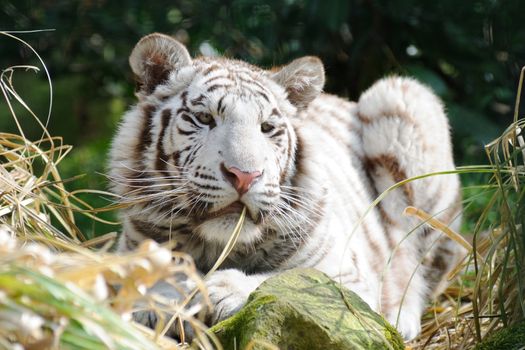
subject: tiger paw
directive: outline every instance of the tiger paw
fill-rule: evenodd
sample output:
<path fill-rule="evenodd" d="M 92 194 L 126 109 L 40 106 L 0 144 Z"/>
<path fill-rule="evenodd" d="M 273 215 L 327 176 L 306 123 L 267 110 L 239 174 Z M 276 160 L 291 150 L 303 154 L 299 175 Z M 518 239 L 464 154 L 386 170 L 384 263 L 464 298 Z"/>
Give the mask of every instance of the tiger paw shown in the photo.
<path fill-rule="evenodd" d="M 157 303 L 158 310 L 165 309 L 167 304 L 169 306 L 176 305 L 185 300 L 190 291 L 195 288 L 195 282 L 189 279 L 180 279 L 176 286 L 172 284 L 162 281 L 157 282 L 154 286 L 147 290 L 151 298 L 150 304 L 144 301 L 135 305 L 138 311 L 133 312 L 132 316 L 134 321 L 147 327 L 155 330 L 159 327 L 164 328 L 168 321 L 172 323 L 166 331 L 165 335 L 175 339 L 181 339 L 192 340 L 194 332 L 190 324 L 186 321 L 182 322 L 184 330 L 184 338 L 181 334 L 180 322 L 172 322 L 173 314 L 169 313 L 165 313 L 159 314 L 158 312 L 151 309 L 151 302 Z M 191 311 L 191 307 L 200 304 L 200 295 L 190 300 L 188 307 Z M 192 312 L 194 317 L 199 308 L 195 308 Z M 158 300 L 162 300 L 161 304 Z"/>
<path fill-rule="evenodd" d="M 241 309 L 245 304 L 250 293 L 254 291 L 258 287 L 259 281 L 251 277 L 239 270 L 233 269 L 228 269 L 215 272 L 206 280 L 206 284 L 208 291 L 210 300 L 213 306 L 213 309 L 210 315 L 211 324 L 214 324 L 231 316 Z"/>
<path fill-rule="evenodd" d="M 398 316 L 398 309 L 387 316 L 388 321 L 397 329 L 404 339 L 406 341 L 412 340 L 418 336 L 421 331 L 421 318 L 419 313 L 401 310 Z"/>

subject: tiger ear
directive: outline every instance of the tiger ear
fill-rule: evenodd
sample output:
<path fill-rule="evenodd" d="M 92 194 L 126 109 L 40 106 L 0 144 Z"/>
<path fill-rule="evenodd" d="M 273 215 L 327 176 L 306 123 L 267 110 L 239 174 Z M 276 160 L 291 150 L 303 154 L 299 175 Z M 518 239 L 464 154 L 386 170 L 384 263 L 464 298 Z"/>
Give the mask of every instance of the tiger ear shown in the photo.
<path fill-rule="evenodd" d="M 151 93 L 155 88 L 159 84 L 166 80 L 171 72 L 191 64 L 191 58 L 185 46 L 180 43 L 172 37 L 158 33 L 153 33 L 142 38 L 135 46 L 129 58 L 129 63 L 133 72 L 137 78 L 142 90 Z"/>
<path fill-rule="evenodd" d="M 300 109 L 306 108 L 310 102 L 314 100 L 322 91 L 325 81 L 325 77 L 324 68 L 322 62 L 319 58 L 312 56 L 307 56 L 295 60 L 283 67 L 273 74 L 273 79 L 279 84 L 284 87 L 288 94 L 288 98 L 293 105 Z"/>

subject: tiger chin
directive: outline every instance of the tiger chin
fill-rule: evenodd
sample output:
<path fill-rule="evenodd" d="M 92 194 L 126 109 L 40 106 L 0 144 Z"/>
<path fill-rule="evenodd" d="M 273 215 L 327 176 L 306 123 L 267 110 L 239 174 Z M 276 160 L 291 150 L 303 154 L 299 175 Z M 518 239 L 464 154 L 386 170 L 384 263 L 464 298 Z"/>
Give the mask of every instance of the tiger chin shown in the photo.
<path fill-rule="evenodd" d="M 455 265 L 463 252 L 448 238 L 402 214 L 406 206 L 414 206 L 432 214 L 452 228 L 459 228 L 462 209 L 458 178 L 455 174 L 426 177 L 395 188 L 375 207 L 369 205 L 380 193 L 402 180 L 424 174 L 454 169 L 448 122 L 441 102 L 430 89 L 410 78 L 391 76 L 376 82 L 355 103 L 322 92 L 325 78 L 322 62 L 317 57 L 301 57 L 284 66 L 265 70 L 241 61 L 226 58 L 192 57 L 181 43 L 166 35 L 152 34 L 140 39 L 130 55 L 130 66 L 138 81 L 137 102 L 124 116 L 111 147 L 109 167 L 112 191 L 127 205 L 121 212 L 123 231 L 119 244 L 120 251 L 134 249 L 142 240 L 150 238 L 162 243 L 172 239 L 178 243 L 176 248 L 191 255 L 203 275 L 213 266 L 237 223 L 242 210 L 246 207 L 246 219 L 234 249 L 220 268 L 205 281 L 214 307 L 209 319 L 214 323 L 230 316 L 243 306 L 248 296 L 261 282 L 281 271 L 297 267 L 313 267 L 340 281 L 363 298 L 373 309 L 383 314 L 408 340 L 417 336 L 421 329 L 420 318 L 429 299 L 442 292 L 447 274 Z M 143 315 L 138 320 L 152 319 Z"/>

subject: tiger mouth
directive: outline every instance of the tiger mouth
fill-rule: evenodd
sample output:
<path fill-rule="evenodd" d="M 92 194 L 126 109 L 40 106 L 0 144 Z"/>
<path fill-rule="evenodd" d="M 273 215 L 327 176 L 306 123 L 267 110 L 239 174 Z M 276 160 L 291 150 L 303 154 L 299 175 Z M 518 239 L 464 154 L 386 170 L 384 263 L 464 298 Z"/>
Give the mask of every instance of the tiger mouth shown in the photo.
<path fill-rule="evenodd" d="M 220 217 L 229 214 L 238 214 L 240 215 L 245 206 L 242 202 L 238 201 L 235 201 L 229 205 L 217 211 L 209 213 L 209 214 L 208 218 L 211 219 Z"/>

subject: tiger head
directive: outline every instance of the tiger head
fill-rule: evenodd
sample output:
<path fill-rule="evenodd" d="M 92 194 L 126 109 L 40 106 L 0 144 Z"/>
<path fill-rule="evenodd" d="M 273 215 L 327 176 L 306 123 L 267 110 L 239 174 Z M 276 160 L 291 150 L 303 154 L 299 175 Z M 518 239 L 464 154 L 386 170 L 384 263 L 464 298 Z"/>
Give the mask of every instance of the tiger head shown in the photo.
<path fill-rule="evenodd" d="M 225 243 L 229 238 L 243 208 L 247 209 L 247 217 L 239 238 L 239 242 L 252 243 L 261 238 L 266 230 L 283 228 L 293 215 L 289 212 L 300 199 L 298 194 L 292 191 L 297 168 L 298 137 L 293 126 L 300 121 L 297 116 L 321 92 L 324 82 L 324 70 L 321 61 L 315 57 L 300 58 L 283 67 L 267 70 L 233 59 L 199 57 L 192 59 L 185 47 L 173 38 L 160 34 L 151 34 L 141 39 L 131 53 L 129 63 L 139 83 L 137 95 L 139 102 L 125 116 L 112 146 L 110 174 L 115 181 L 112 189 L 122 198 L 135 204 L 128 210 L 127 215 L 147 216 L 157 222 L 187 221 L 192 223 L 194 231 L 205 240 Z"/>

